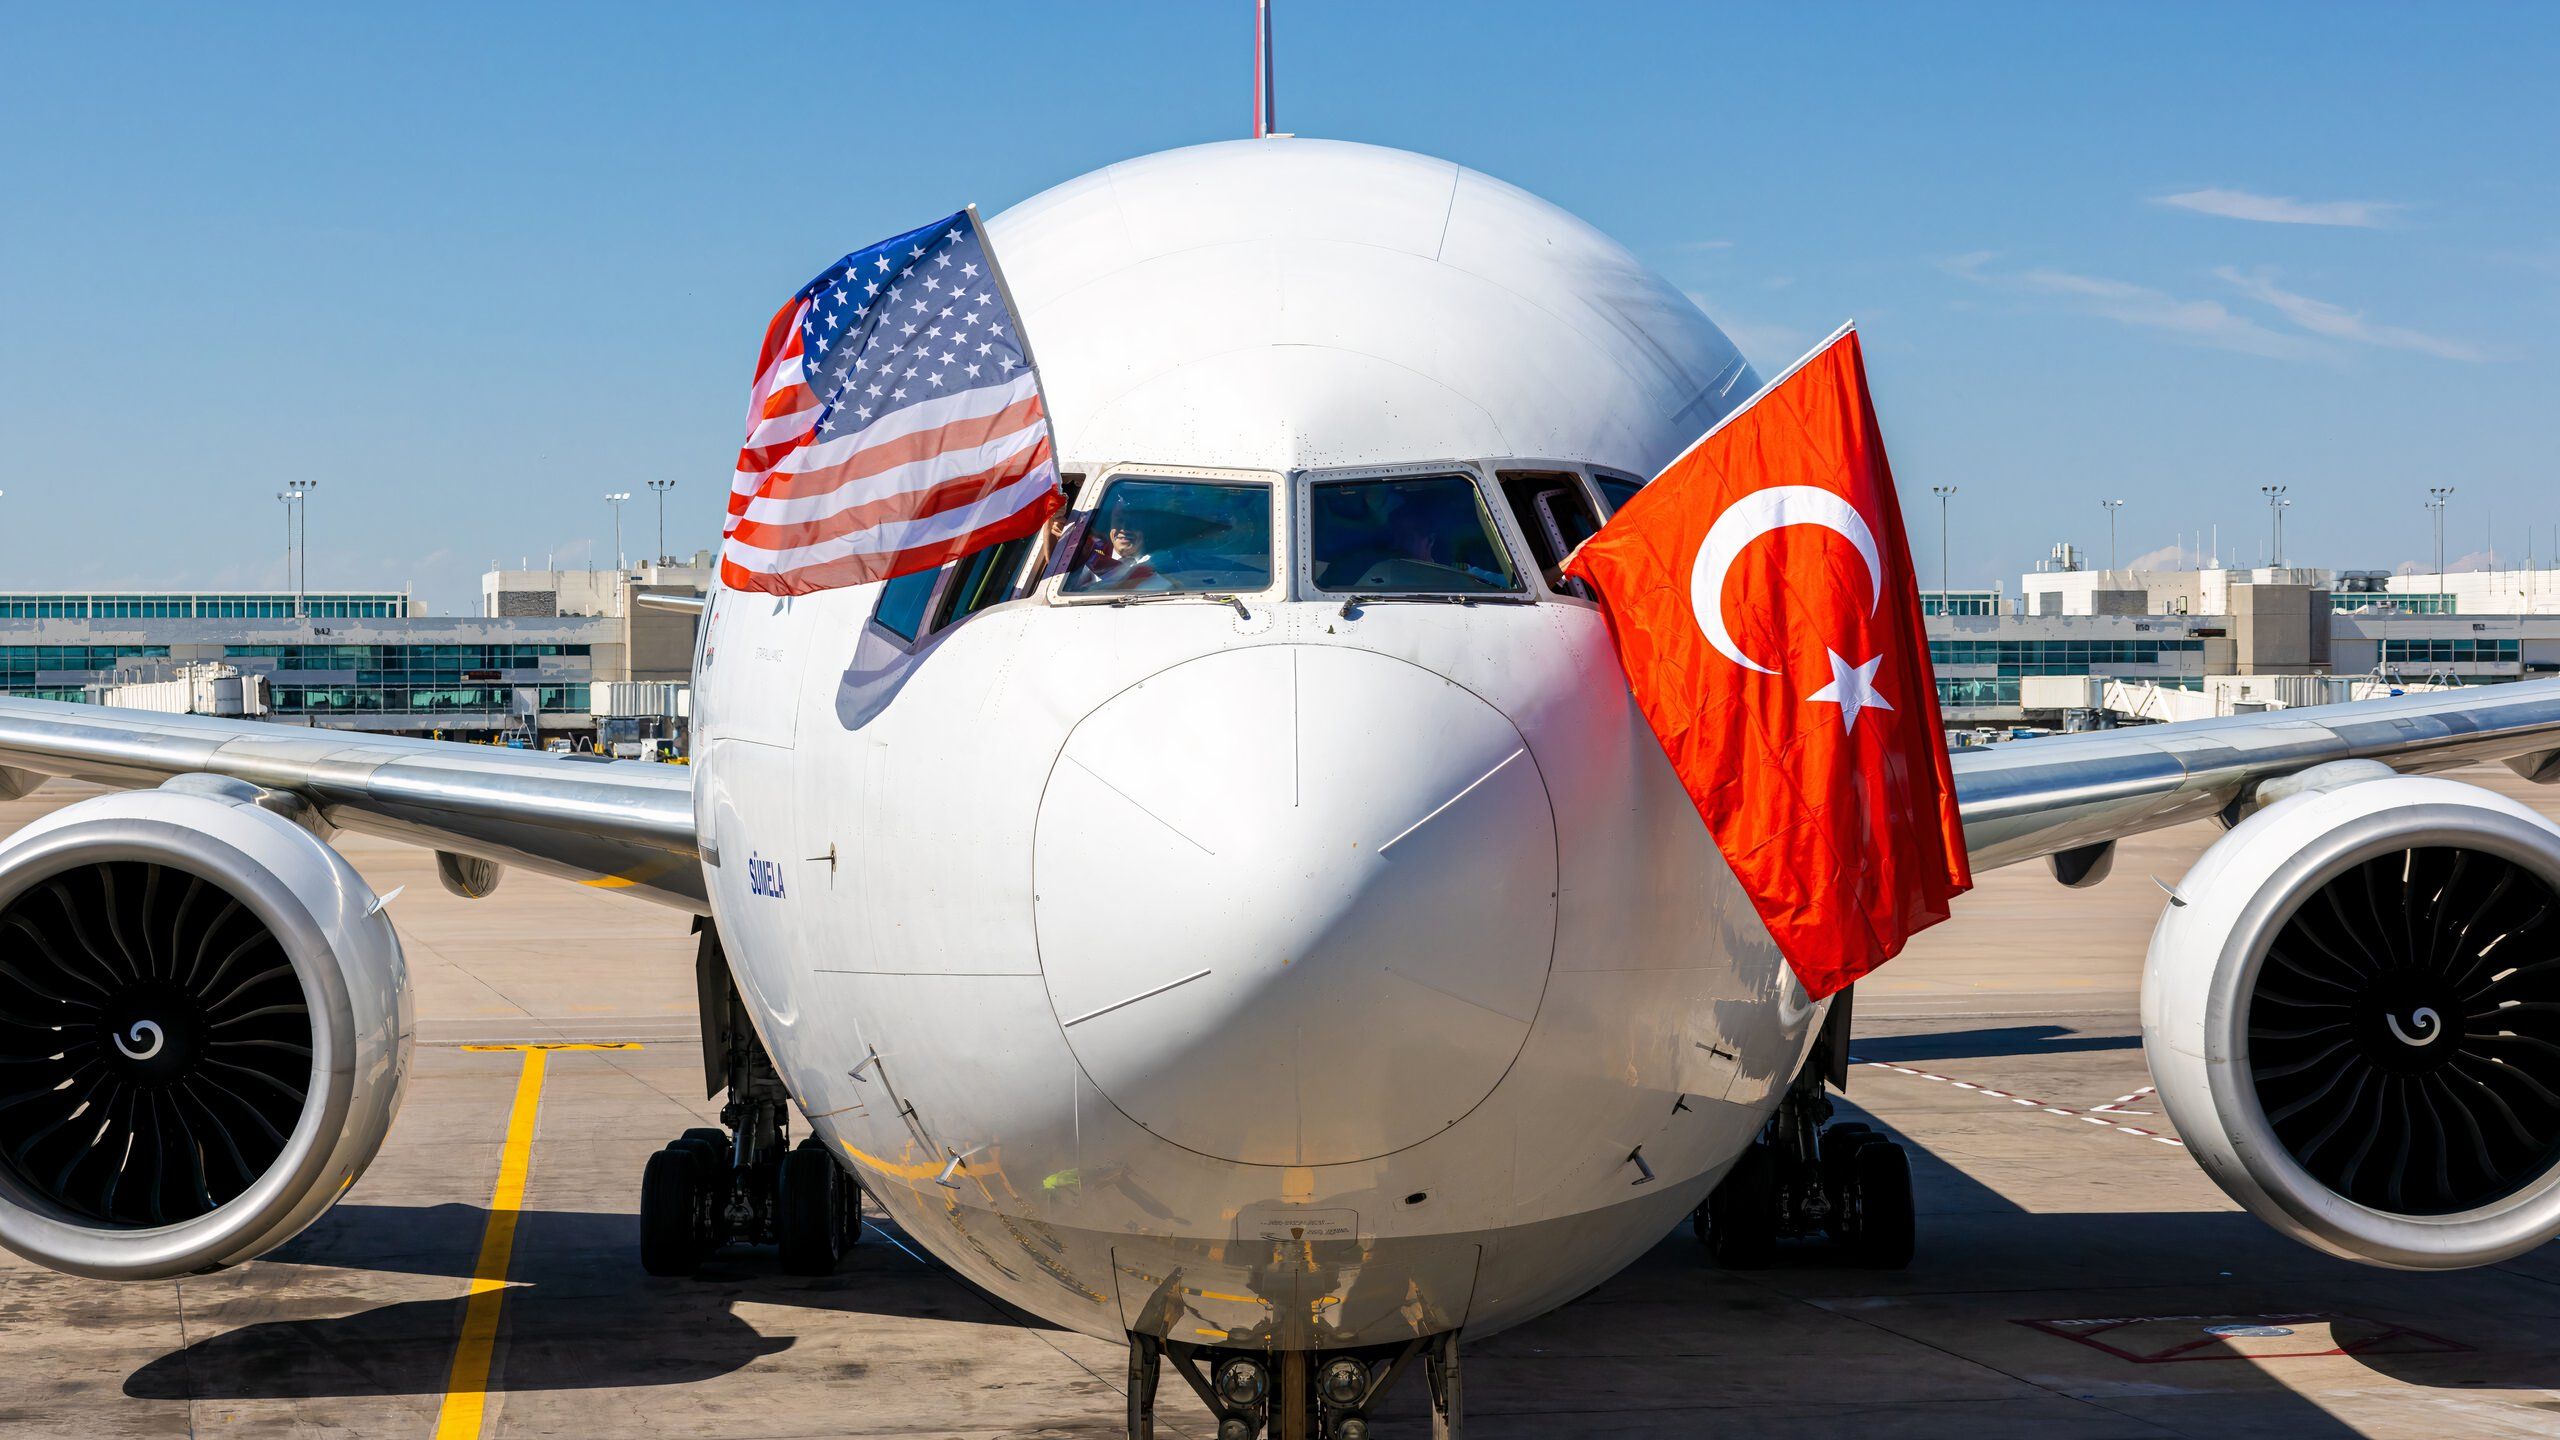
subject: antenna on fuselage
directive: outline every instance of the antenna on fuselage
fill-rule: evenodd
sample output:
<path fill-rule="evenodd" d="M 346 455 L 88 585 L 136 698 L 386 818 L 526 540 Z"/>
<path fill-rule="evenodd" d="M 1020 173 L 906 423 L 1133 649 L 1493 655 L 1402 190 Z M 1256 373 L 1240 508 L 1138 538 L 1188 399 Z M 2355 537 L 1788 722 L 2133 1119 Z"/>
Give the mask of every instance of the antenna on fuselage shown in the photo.
<path fill-rule="evenodd" d="M 1256 0 L 1254 138 L 1269 138 L 1276 130 L 1276 101 L 1273 91 L 1273 61 L 1271 41 L 1270 0 Z"/>

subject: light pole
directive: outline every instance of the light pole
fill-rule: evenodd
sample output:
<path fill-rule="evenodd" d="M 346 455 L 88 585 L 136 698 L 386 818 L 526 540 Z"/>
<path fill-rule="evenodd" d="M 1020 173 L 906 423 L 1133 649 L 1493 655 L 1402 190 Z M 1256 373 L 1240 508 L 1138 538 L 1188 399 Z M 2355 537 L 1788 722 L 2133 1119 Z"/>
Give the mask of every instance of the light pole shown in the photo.
<path fill-rule="evenodd" d="M 614 531 L 614 546 L 617 562 L 617 570 L 625 567 L 622 547 L 620 513 L 622 505 L 632 497 L 628 492 L 607 493 L 603 498 L 612 507 Z"/>
<path fill-rule="evenodd" d="M 2435 554 L 2439 595 L 2445 590 L 2445 572 L 2443 550 L 2443 523 L 2447 499 L 2456 489 L 2451 486 L 2430 486 L 2427 506 L 2433 513 Z"/>
<path fill-rule="evenodd" d="M 2280 568 L 2282 564 L 2282 510 L 2291 504 L 2284 497 L 2289 487 L 2282 485 L 2261 485 L 2260 489 L 2269 504 L 2273 529 L 2271 539 L 2270 568 Z"/>
<path fill-rule="evenodd" d="M 677 482 L 671 479 L 650 479 L 645 482 L 648 488 L 656 493 L 658 516 L 658 564 L 672 563 L 666 547 L 665 532 L 665 506 L 667 494 L 675 487 Z"/>
<path fill-rule="evenodd" d="M 1951 485 L 1931 486 L 1932 492 L 1941 500 L 1941 565 L 1939 599 L 1939 614 L 1948 614 L 1948 520 L 1949 500 L 1957 491 L 1958 487 Z"/>
<path fill-rule="evenodd" d="M 2112 572 L 2117 568 L 2117 513 L 2125 503 L 2123 499 L 2105 499 L 2100 502 L 2108 517 L 2110 546 L 2110 561 L 2108 569 Z"/>
<path fill-rule="evenodd" d="M 302 498 L 299 491 L 288 490 L 277 492 L 275 497 L 283 507 L 285 523 L 285 559 L 286 569 L 282 582 L 283 589 L 292 590 L 295 585 L 294 571 L 295 557 L 295 527 L 296 503 Z"/>
<path fill-rule="evenodd" d="M 296 580 L 296 619 L 307 618 L 307 588 L 309 553 L 308 530 L 309 496 L 321 482 L 315 479 L 293 479 L 286 482 L 287 489 L 301 503 L 288 507 L 289 525 L 298 517 L 299 523 L 301 562 Z"/>

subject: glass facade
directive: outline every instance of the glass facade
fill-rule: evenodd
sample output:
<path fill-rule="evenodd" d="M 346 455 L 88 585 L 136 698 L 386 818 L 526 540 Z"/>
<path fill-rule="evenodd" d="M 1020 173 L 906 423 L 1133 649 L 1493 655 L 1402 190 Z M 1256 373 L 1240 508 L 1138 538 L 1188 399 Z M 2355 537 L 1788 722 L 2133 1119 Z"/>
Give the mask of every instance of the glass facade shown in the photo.
<path fill-rule="evenodd" d="M 0 592 L 0 619 L 295 619 L 298 601 L 290 592 L 206 592 L 144 593 Z M 301 602 L 301 613 L 321 619 L 402 618 L 410 614 L 408 596 L 385 592 L 325 592 L 306 595 Z"/>
<path fill-rule="evenodd" d="M 2015 676 L 1979 677 L 1938 676 L 1936 683 L 1941 706 L 2016 707 L 2021 704 L 2019 678 Z M 2200 691 L 2204 688 L 2202 676 L 2134 676 L 2131 683 L 2157 686 L 2164 689 Z"/>
<path fill-rule="evenodd" d="M 2449 593 L 2373 593 L 2333 592 L 2330 596 L 2330 607 L 2333 612 L 2352 612 L 2370 609 L 2382 609 L 2412 614 L 2449 615 L 2457 613 L 2456 598 Z"/>
<path fill-rule="evenodd" d="M 227 646 L 226 659 L 247 669 L 260 669 L 255 660 L 273 661 L 269 703 L 279 715 L 411 713 L 424 715 L 503 714 L 513 708 L 518 688 L 537 689 L 542 714 L 586 713 L 590 688 L 584 683 L 543 682 L 543 662 L 587 658 L 592 647 L 584 644 L 327 645 L 284 644 Z"/>
<path fill-rule="evenodd" d="M 10 688 L 23 675 L 29 682 L 38 671 L 107 671 L 130 659 L 167 658 L 170 647 L 142 645 L 55 646 L 47 645 L 0 645 L 0 689 Z"/>
<path fill-rule="evenodd" d="M 1939 676 L 1936 682 L 1941 706 L 2015 706 L 2019 704 L 2019 680 L 2015 677 L 1957 677 Z"/>
<path fill-rule="evenodd" d="M 537 690 L 543 714 L 586 714 L 590 687 L 584 682 L 591 646 L 582 644 L 327 645 L 225 645 L 220 659 L 248 672 L 270 672 L 270 706 L 276 713 L 292 715 L 367 714 L 507 714 L 520 688 Z M 70 674 L 85 680 L 110 680 L 118 668 L 141 660 L 167 660 L 169 645 L 17 646 L 0 645 L 0 693 L 76 702 L 84 697 L 79 683 L 61 683 Z M 39 672 L 53 672 L 54 684 L 38 685 Z"/>
<path fill-rule="evenodd" d="M 227 645 L 224 658 L 235 662 L 258 658 L 274 659 L 276 671 L 349 671 L 365 682 L 418 683 L 456 683 L 468 677 L 466 672 L 536 670 L 546 658 L 589 657 L 591 646 L 582 644 L 355 645 Z"/>
<path fill-rule="evenodd" d="M 2202 656 L 2202 639 L 2162 638 L 2091 640 L 1930 640 L 1932 666 L 1996 667 L 2000 677 L 2107 673 L 2112 666 L 2178 666 L 2185 655 Z"/>
<path fill-rule="evenodd" d="M 474 685 L 399 685 L 298 683 L 279 674 L 269 688 L 269 704 L 276 714 L 321 717 L 343 714 L 391 714 L 503 716 L 512 711 L 518 686 L 501 683 Z M 520 687 L 538 690 L 539 710 L 545 714 L 586 714 L 590 705 L 590 685 L 580 683 Z"/>
<path fill-rule="evenodd" d="M 2517 663 L 2520 659 L 2520 641 L 2513 639 L 2385 639 L 2381 641 L 2381 661 L 2386 664 Z"/>
<path fill-rule="evenodd" d="M 2001 592 L 1993 590 L 1978 590 L 1972 591 L 1952 590 L 1940 591 L 1922 590 L 1920 594 L 1923 616 L 1993 616 L 2001 613 Z"/>
<path fill-rule="evenodd" d="M 0 695 L 75 703 L 85 699 L 81 681 L 108 676 L 119 666 L 138 660 L 164 659 L 170 654 L 167 646 L 135 645 L 0 645 Z M 38 684 L 39 672 L 54 672 L 54 682 Z M 81 677 L 65 684 L 65 672 Z"/>

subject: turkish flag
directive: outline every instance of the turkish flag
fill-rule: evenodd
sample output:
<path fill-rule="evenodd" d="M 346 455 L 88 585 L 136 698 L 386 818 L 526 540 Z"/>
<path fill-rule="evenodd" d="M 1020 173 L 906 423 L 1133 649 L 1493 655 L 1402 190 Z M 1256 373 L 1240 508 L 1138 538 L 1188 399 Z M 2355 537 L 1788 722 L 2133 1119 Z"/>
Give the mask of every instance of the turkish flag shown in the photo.
<path fill-rule="evenodd" d="M 1971 887 L 1913 566 L 1854 331 L 1845 330 L 1707 433 L 1624 506 L 1564 567 L 1599 592 L 1632 692 L 1722 852 L 1805 989 L 1816 999 L 1832 994 L 1898 953 L 1912 934 L 1947 917 L 1951 897 Z"/>

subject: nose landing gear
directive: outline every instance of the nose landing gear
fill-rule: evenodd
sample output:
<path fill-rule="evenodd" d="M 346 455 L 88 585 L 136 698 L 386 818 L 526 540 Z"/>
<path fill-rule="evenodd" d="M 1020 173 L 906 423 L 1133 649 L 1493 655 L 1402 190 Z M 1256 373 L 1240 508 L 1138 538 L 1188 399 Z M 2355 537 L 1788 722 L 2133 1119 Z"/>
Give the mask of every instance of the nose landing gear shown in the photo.
<path fill-rule="evenodd" d="M 1370 1412 L 1414 1358 L 1424 1358 L 1433 1419 L 1432 1440 L 1464 1440 L 1456 1331 L 1415 1339 L 1401 1346 L 1378 1346 L 1321 1357 L 1305 1351 L 1220 1351 L 1132 1332 L 1129 1336 L 1128 1440 L 1155 1440 L 1154 1409 L 1165 1361 L 1215 1416 L 1219 1440 L 1372 1440 Z"/>

